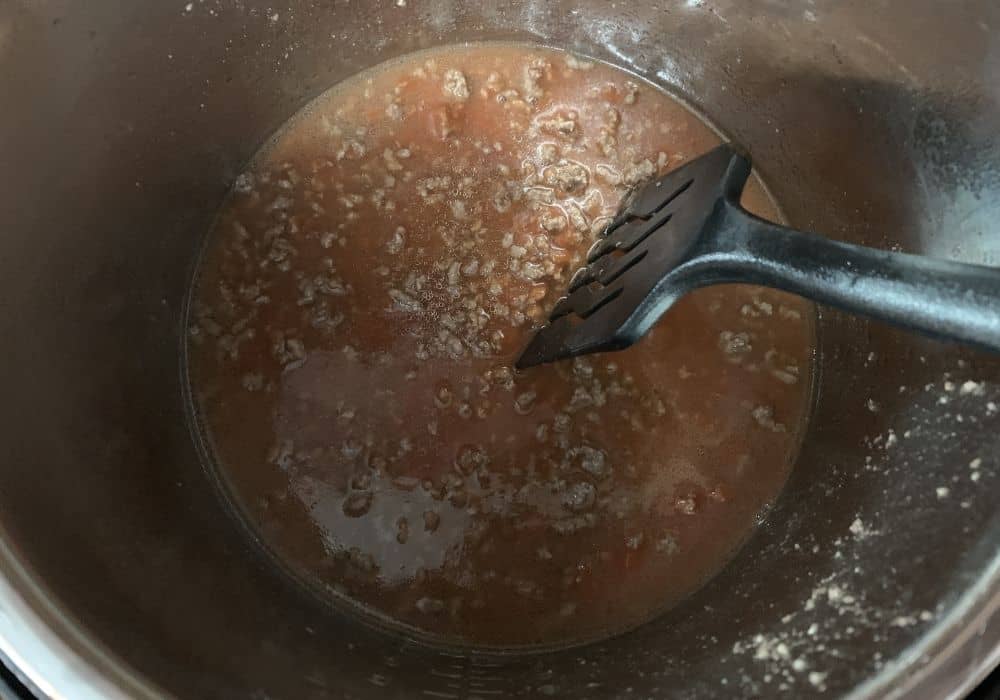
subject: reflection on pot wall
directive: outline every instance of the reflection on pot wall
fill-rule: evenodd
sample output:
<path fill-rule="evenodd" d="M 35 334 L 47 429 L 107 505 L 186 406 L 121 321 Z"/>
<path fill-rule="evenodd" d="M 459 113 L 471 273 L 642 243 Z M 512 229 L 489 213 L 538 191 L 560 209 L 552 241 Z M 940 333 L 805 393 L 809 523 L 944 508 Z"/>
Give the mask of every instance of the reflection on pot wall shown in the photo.
<path fill-rule="evenodd" d="M 517 38 L 565 47 L 614 62 L 678 92 L 749 149 L 791 224 L 852 241 L 996 264 L 1000 243 L 991 226 L 998 199 L 997 8 L 986 2 L 942 9 L 932 1 L 879 4 L 735 2 L 635 3 L 519 3 L 481 8 L 450 2 L 295 4 L 275 8 L 251 2 L 99 3 L 16 0 L 0 7 L 0 161 L 16 171 L 0 190 L 4 362 L 2 428 L 7 449 L 0 484 L 0 524 L 10 549 L 40 588 L 33 589 L 5 563 L 5 577 L 27 601 L 52 600 L 64 614 L 42 613 L 86 663 L 134 696 L 164 691 L 183 697 L 410 697 L 426 691 L 444 697 L 525 695 L 583 697 L 772 695 L 920 693 L 935 696 L 973 678 L 995 649 L 997 629 L 987 621 L 997 602 L 998 366 L 994 359 L 827 312 L 821 326 L 822 377 L 815 419 L 786 492 L 748 546 L 725 572 L 673 612 L 625 637 L 560 654 L 513 659 L 427 652 L 325 613 L 259 559 L 234 520 L 224 517 L 185 426 L 179 353 L 184 296 L 197 249 L 231 180 L 260 143 L 305 101 L 351 73 L 410 50 L 459 40 Z M 0 622 L 5 641 L 24 633 Z"/>

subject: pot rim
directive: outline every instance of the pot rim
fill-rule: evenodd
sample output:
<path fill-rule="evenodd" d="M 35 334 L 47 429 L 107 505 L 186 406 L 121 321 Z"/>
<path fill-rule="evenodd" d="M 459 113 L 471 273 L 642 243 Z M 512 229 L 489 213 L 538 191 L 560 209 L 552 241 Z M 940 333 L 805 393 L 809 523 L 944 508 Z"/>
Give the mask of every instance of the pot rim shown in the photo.
<path fill-rule="evenodd" d="M 40 698 L 73 698 L 77 700 L 127 700 L 137 698 L 173 698 L 171 694 L 155 685 L 128 666 L 122 659 L 88 635 L 80 624 L 54 603 L 3 539 L 0 543 L 0 602 L 0 659 Z M 963 698 L 1000 664 L 1000 557 L 995 557 L 985 574 L 956 601 L 949 614 L 894 662 L 888 663 L 878 674 L 861 683 L 846 696 L 852 700 L 930 697 Z"/>
<path fill-rule="evenodd" d="M 0 600 L 0 660 L 37 698 L 72 698 L 76 700 L 120 700 L 173 697 L 168 693 L 153 685 L 85 632 L 83 626 L 60 608 L 34 579 L 0 534 Z"/>

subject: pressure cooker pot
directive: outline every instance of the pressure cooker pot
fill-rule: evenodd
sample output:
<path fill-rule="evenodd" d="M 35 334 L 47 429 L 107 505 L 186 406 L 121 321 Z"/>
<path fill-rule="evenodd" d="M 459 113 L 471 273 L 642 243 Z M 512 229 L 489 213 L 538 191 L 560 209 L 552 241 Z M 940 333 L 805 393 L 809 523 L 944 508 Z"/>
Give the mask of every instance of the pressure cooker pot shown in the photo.
<path fill-rule="evenodd" d="M 611 639 L 545 653 L 505 653 L 430 645 L 380 629 L 321 604 L 262 555 L 255 535 L 230 513 L 193 435 L 184 353 L 191 278 L 214 217 L 245 163 L 281 124 L 327 88 L 369 67 L 417 50 L 472 41 L 515 41 L 564 49 L 626 69 L 678 96 L 747 150 L 790 225 L 848 242 L 1000 266 L 1000 7 L 987 3 L 684 0 L 677 2 L 521 1 L 482 4 L 429 0 L 258 3 L 254 0 L 91 2 L 8 0 L 0 4 L 0 232 L 0 385 L 5 389 L 0 413 L 0 657 L 40 696 L 83 698 L 386 698 L 947 697 L 977 684 L 1000 657 L 1000 363 L 996 358 L 820 308 L 815 403 L 788 485 L 730 564 L 698 591 L 655 620 Z"/>

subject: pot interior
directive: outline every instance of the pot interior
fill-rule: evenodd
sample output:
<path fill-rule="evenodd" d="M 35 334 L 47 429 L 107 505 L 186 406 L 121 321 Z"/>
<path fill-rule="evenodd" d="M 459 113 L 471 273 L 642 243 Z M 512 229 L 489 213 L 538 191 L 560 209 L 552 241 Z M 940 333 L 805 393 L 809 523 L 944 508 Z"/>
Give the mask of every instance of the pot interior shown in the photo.
<path fill-rule="evenodd" d="M 848 241 L 988 264 L 1000 263 L 994 220 L 1000 214 L 998 52 L 990 29 L 1000 18 L 989 2 L 948 9 L 923 1 L 867 7 L 820 1 L 779 7 L 767 2 L 668 3 L 522 2 L 479 7 L 443 0 L 267 6 L 247 1 L 78 3 L 17 0 L 0 7 L 0 159 L 10 173 L 0 194 L 4 362 L 3 433 L 8 452 L 0 473 L 0 516 L 6 584 L 75 654 L 84 673 L 130 696 L 297 698 L 559 696 L 587 698 L 852 693 L 869 697 L 946 688 L 978 675 L 1000 636 L 990 618 L 998 596 L 1000 363 L 994 358 L 825 310 L 820 318 L 819 395 L 804 447 L 781 499 L 734 561 L 698 593 L 664 616 L 622 637 L 563 652 L 506 658 L 434 651 L 380 634 L 318 606 L 259 558 L 235 521 L 225 516 L 187 428 L 180 353 L 186 296 L 198 250 L 233 179 L 268 136 L 309 99 L 353 73 L 414 50 L 461 41 L 515 39 L 566 48 L 625 67 L 683 97 L 749 151 L 792 225 Z M 0 636 L 9 650 L 23 633 L 0 620 Z M 983 630 L 979 646 L 963 645 L 962 629 Z"/>

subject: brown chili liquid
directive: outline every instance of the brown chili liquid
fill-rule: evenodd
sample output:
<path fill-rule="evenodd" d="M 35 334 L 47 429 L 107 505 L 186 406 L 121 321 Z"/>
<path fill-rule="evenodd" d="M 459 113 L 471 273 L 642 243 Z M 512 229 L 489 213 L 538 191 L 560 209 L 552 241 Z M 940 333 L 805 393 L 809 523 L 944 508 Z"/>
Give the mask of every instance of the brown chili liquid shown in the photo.
<path fill-rule="evenodd" d="M 808 408 L 814 343 L 813 307 L 774 290 L 734 286 L 703 289 L 681 300 L 642 342 L 625 352 L 588 357 L 515 373 L 511 365 L 536 324 L 543 319 L 628 187 L 712 148 L 720 139 L 683 105 L 628 73 L 548 49 L 490 43 L 417 54 L 357 76 L 316 99 L 282 130 L 241 177 L 218 218 L 197 277 L 190 322 L 190 380 L 206 442 L 232 497 L 268 548 L 289 570 L 329 600 L 453 643 L 490 646 L 555 645 L 600 638 L 641 623 L 689 594 L 725 564 L 785 482 Z M 768 218 L 777 212 L 753 182 L 745 204 Z"/>

